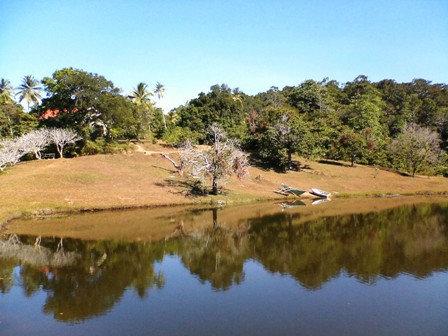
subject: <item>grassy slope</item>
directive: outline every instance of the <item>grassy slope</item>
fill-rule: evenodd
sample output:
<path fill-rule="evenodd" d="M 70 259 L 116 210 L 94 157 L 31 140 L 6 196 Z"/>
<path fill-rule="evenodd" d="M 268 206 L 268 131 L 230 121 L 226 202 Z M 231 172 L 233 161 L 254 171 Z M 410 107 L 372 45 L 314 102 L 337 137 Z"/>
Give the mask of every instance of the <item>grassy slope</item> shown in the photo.
<path fill-rule="evenodd" d="M 34 161 L 23 163 L 0 174 L 0 223 L 9 218 L 31 213 L 87 209 L 96 209 L 209 202 L 212 197 L 186 197 L 181 186 L 171 183 L 176 178 L 170 163 L 160 157 L 156 152 L 164 149 L 156 146 L 151 148 L 153 154 L 137 152 L 128 154 L 88 156 L 71 159 Z M 227 190 L 226 194 L 215 197 L 216 199 L 237 202 L 276 197 L 272 190 L 278 187 L 281 182 L 302 188 L 317 187 L 342 194 L 369 194 L 392 193 L 408 194 L 424 192 L 448 192 L 448 179 L 439 177 L 406 177 L 390 172 L 362 166 L 358 166 L 354 168 L 314 162 L 307 162 L 311 169 L 283 174 L 251 168 L 250 177 L 242 182 L 232 178 L 226 186 Z"/>

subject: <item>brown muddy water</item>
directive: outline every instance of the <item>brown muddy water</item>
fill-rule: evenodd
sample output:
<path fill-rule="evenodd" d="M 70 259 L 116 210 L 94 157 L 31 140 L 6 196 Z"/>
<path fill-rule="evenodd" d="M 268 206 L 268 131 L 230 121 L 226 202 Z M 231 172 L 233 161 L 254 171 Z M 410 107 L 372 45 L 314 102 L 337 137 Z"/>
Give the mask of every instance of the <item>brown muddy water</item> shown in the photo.
<path fill-rule="evenodd" d="M 11 223 L 0 241 L 0 335 L 305 335 L 448 335 L 448 200 L 406 198 L 383 200 L 342 200 L 314 205 L 300 202 L 256 204 L 218 209 L 173 208 L 88 214 Z"/>

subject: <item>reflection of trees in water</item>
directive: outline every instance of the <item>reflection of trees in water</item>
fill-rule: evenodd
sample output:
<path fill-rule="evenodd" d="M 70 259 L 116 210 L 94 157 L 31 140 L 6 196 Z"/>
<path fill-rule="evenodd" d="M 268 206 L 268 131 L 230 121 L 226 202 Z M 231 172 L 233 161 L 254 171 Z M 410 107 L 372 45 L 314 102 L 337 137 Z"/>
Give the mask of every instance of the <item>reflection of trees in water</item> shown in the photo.
<path fill-rule="evenodd" d="M 309 288 L 318 288 L 326 281 L 344 271 L 366 282 L 373 282 L 378 276 L 393 277 L 404 272 L 421 277 L 429 275 L 433 271 L 447 268 L 448 264 L 448 208 L 436 205 L 424 205 L 420 206 L 407 206 L 378 213 L 322 218 L 312 223 L 293 226 L 288 218 L 271 225 L 265 225 L 262 220 L 252 224 L 251 231 L 254 254 L 253 258 L 260 261 L 268 270 L 292 275 L 303 285 Z"/>
<path fill-rule="evenodd" d="M 154 263 L 162 260 L 165 254 L 177 254 L 184 265 L 203 282 L 209 282 L 214 289 L 225 290 L 244 281 L 244 262 L 250 259 L 258 261 L 267 271 L 290 275 L 306 288 L 315 289 L 344 271 L 367 283 L 374 283 L 378 277 L 393 277 L 405 272 L 420 277 L 425 277 L 437 270 L 448 269 L 448 208 L 437 205 L 420 205 L 403 207 L 376 213 L 322 218 L 311 223 L 294 225 L 300 215 L 283 212 L 276 215 L 253 218 L 245 226 L 231 229 L 219 225 L 219 212 L 215 209 L 211 215 L 209 228 L 203 231 L 186 233 L 182 230 L 168 240 L 157 243 L 124 243 L 109 241 L 89 242 L 65 239 L 63 245 L 65 253 L 76 253 L 76 262 L 63 265 L 52 265 L 50 261 L 45 265 L 28 258 L 19 257 L 20 253 L 0 258 L 0 292 L 8 291 L 12 285 L 12 271 L 16 265 L 21 264 L 21 284 L 27 296 L 41 289 L 49 293 L 43 310 L 58 319 L 66 321 L 76 321 L 104 313 L 119 301 L 126 289 L 133 288 L 141 297 L 145 296 L 150 288 L 164 286 L 163 274 L 154 271 Z M 43 239 L 39 249 L 58 252 L 59 239 Z M 34 238 L 21 236 L 19 245 L 34 249 Z"/>
<path fill-rule="evenodd" d="M 48 294 L 44 308 L 45 312 L 53 314 L 56 319 L 67 321 L 77 321 L 101 314 L 110 309 L 120 299 L 127 288 L 133 288 L 142 297 L 147 296 L 148 289 L 152 287 L 161 288 L 165 282 L 161 273 L 154 272 L 154 263 L 161 260 L 163 256 L 163 251 L 160 245 L 142 244 L 131 244 L 111 242 L 88 242 L 66 239 L 63 244 L 67 250 L 76 251 L 78 257 L 76 263 L 68 266 L 60 267 L 53 267 L 49 265 L 41 267 L 28 264 L 22 264 L 20 275 L 21 283 L 26 295 L 30 295 L 41 289 L 45 290 Z M 57 248 L 53 239 L 43 239 L 42 243 L 47 249 Z M 24 237 L 22 244 L 26 244 L 29 238 Z M 14 259 L 0 259 L 10 261 Z"/>
<path fill-rule="evenodd" d="M 244 279 L 243 267 L 245 260 L 249 257 L 247 241 L 247 237 L 239 234 L 219 227 L 215 227 L 201 233 L 197 233 L 183 239 L 179 243 L 179 247 L 178 252 L 184 265 L 189 269 L 191 273 L 197 275 L 202 282 L 209 281 L 214 289 L 227 289 L 233 285 L 241 283 Z"/>
<path fill-rule="evenodd" d="M 15 266 L 15 262 L 11 260 L 5 259 L 0 258 L 0 293 L 5 293 L 9 291 L 12 287 L 13 283 L 13 270 Z"/>
<path fill-rule="evenodd" d="M 225 289 L 244 280 L 243 265 L 246 260 L 251 259 L 258 261 L 269 271 L 293 276 L 302 285 L 311 289 L 317 289 L 328 280 L 337 276 L 343 271 L 367 283 L 372 283 L 379 277 L 394 277 L 402 273 L 408 273 L 420 277 L 425 277 L 437 270 L 446 269 L 448 265 L 448 208 L 437 205 L 419 205 L 402 207 L 377 213 L 361 214 L 323 218 L 310 223 L 293 225 L 300 215 L 284 213 L 251 219 L 248 230 L 231 230 L 218 227 L 190 235 L 180 240 L 178 253 L 186 267 L 202 281 L 209 281 L 215 289 Z"/>
<path fill-rule="evenodd" d="M 63 239 L 60 239 L 55 251 L 40 245 L 41 239 L 40 237 L 36 238 L 34 245 L 28 244 L 21 241 L 17 235 L 11 235 L 6 239 L 0 241 L 0 257 L 7 259 L 15 259 L 20 261 L 24 264 L 32 265 L 36 267 L 43 266 L 62 267 L 70 265 L 75 263 L 78 256 L 75 252 L 66 252 L 63 246 Z"/>

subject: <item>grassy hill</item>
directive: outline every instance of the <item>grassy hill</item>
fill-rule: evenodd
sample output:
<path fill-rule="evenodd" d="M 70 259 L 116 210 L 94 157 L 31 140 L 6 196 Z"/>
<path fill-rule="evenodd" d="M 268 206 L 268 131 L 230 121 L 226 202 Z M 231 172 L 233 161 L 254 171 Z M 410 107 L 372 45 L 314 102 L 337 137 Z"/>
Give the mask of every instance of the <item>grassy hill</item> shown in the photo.
<path fill-rule="evenodd" d="M 299 172 L 290 172 L 283 174 L 257 168 L 250 168 L 250 177 L 242 181 L 232 178 L 226 185 L 225 194 L 217 196 L 198 197 L 188 196 L 184 187 L 180 184 L 171 164 L 160 156 L 160 152 L 168 150 L 155 144 L 126 154 L 86 156 L 70 159 L 46 160 L 25 162 L 7 170 L 0 175 L 0 223 L 14 217 L 33 214 L 47 214 L 55 212 L 155 206 L 207 202 L 214 200 L 222 200 L 233 203 L 259 200 L 278 197 L 273 191 L 282 183 L 301 188 L 316 187 L 333 192 L 340 196 L 355 195 L 392 194 L 438 193 L 448 192 L 448 179 L 440 177 L 407 177 L 391 172 L 364 166 L 351 167 L 310 161 L 302 161 L 310 167 Z"/>

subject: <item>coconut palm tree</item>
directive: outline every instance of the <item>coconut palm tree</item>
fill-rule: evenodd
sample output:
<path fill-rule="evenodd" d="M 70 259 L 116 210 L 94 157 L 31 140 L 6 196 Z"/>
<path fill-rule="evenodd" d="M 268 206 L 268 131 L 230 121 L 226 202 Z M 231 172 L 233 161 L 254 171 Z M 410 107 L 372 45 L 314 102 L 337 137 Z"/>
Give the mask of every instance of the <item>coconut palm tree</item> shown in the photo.
<path fill-rule="evenodd" d="M 135 89 L 134 89 L 129 97 L 132 101 L 138 105 L 143 106 L 149 103 L 150 103 L 151 100 L 150 100 L 153 94 L 149 91 L 147 90 L 148 86 L 146 83 L 140 82 Z"/>
<path fill-rule="evenodd" d="M 2 78 L 0 80 L 0 95 L 2 94 L 6 94 L 11 95 L 13 90 L 11 84 L 9 80 Z"/>
<path fill-rule="evenodd" d="M 153 117 L 153 104 L 151 100 L 153 93 L 148 90 L 148 86 L 146 83 L 140 82 L 137 86 L 128 97 L 139 107 L 139 112 L 140 110 L 142 122 L 140 131 L 143 133 L 146 133 L 146 131 L 150 131 L 151 129 L 150 125 Z"/>
<path fill-rule="evenodd" d="M 31 104 L 35 104 L 39 103 L 42 98 L 40 92 L 42 91 L 42 87 L 38 86 L 39 82 L 38 80 L 34 79 L 34 76 L 28 75 L 23 77 L 22 84 L 17 88 L 18 92 L 17 95 L 19 95 L 19 102 L 26 101 L 28 108 L 29 112 Z"/>
<path fill-rule="evenodd" d="M 155 94 L 159 102 L 160 102 L 163 97 L 165 93 L 165 89 L 164 85 L 159 82 L 157 82 L 154 90 L 154 94 Z M 165 115 L 162 110 L 162 114 L 164 125 L 165 130 L 167 130 L 166 120 Z"/>

